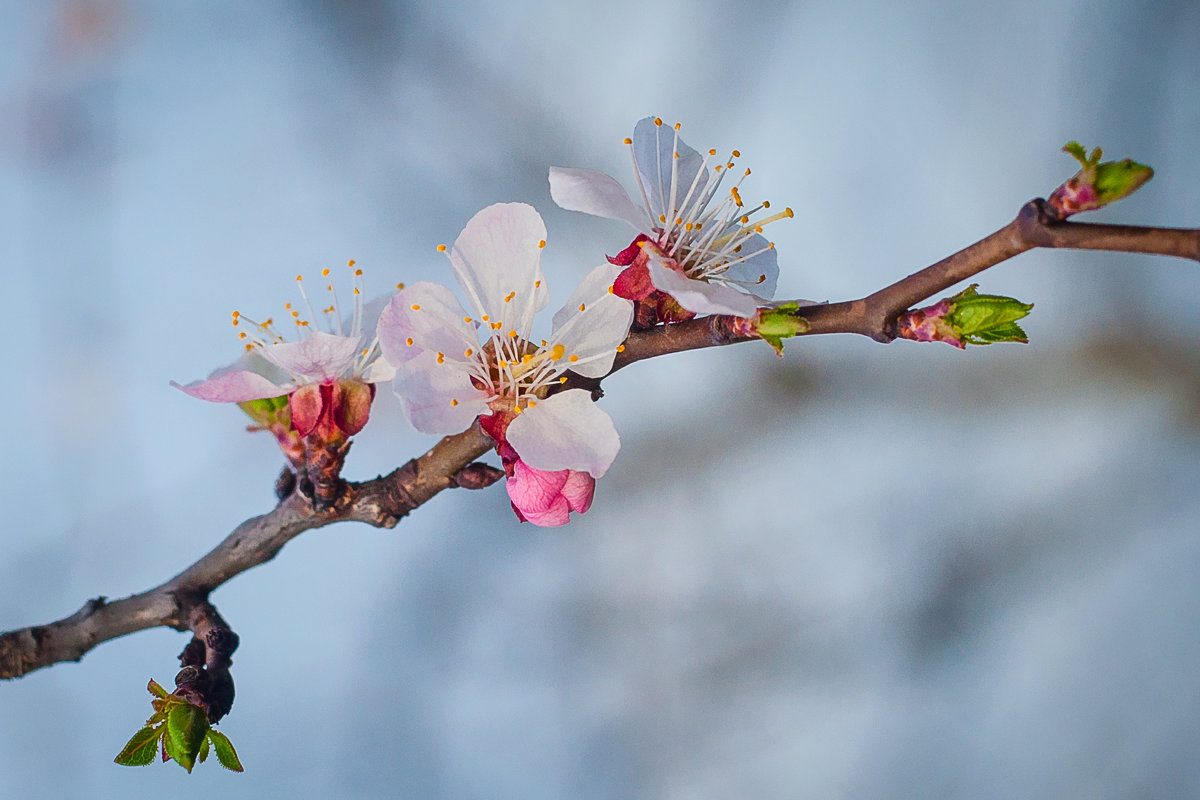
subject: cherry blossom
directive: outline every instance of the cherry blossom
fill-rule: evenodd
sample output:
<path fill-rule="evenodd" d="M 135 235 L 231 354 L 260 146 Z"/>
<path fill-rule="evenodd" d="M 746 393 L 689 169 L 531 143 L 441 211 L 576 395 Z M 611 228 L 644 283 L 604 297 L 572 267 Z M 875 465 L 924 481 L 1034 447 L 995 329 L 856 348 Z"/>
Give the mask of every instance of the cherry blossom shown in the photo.
<path fill-rule="evenodd" d="M 315 436 L 313 444 L 335 445 L 358 432 L 368 420 L 375 383 L 393 378 L 393 369 L 381 358 L 377 341 L 369 339 L 388 296 L 362 303 L 362 271 L 349 262 L 354 278 L 353 310 L 345 320 L 328 269 L 322 271 L 330 301 L 318 313 L 306 292 L 302 276 L 296 276 L 307 317 L 290 303 L 285 305 L 289 321 L 295 328 L 299 339 L 291 341 L 281 334 L 272 318 L 259 323 L 235 310 L 232 320 L 246 351 L 238 361 L 216 370 L 205 379 L 182 386 L 172 380 L 172 385 L 192 396 L 212 402 L 237 402 L 261 427 L 272 432 L 295 467 L 301 467 L 306 451 L 300 440 Z M 286 396 L 287 403 L 268 401 Z"/>
<path fill-rule="evenodd" d="M 747 168 L 725 192 L 720 192 L 741 153 L 735 149 L 728 159 L 716 159 L 716 149 L 703 156 L 679 139 L 679 124 L 665 130 L 661 118 L 647 117 L 636 124 L 633 138 L 624 140 L 630 147 L 642 203 L 639 207 L 614 178 L 592 170 L 552 167 L 549 176 L 552 198 L 563 208 L 627 222 L 640 232 L 633 243 L 610 261 L 628 268 L 616 282 L 617 293 L 634 301 L 645 301 L 656 290 L 666 293 L 687 313 L 682 315 L 660 305 L 658 318 L 668 320 L 705 313 L 751 317 L 760 303 L 773 296 L 779 271 L 774 245 L 761 234 L 766 223 L 794 216 L 791 209 L 756 219 L 756 215 L 771 208 L 767 201 L 747 211 L 739 190 L 743 179 L 751 173 Z"/>
<path fill-rule="evenodd" d="M 569 510 L 583 512 L 590 504 L 594 479 L 603 476 L 619 450 L 619 438 L 610 417 L 595 404 L 589 391 L 581 389 L 554 390 L 567 381 L 567 370 L 587 379 L 606 376 L 632 322 L 633 304 L 612 293 L 612 284 L 622 267 L 606 263 L 592 270 L 553 319 L 549 339 L 533 340 L 534 316 L 549 300 L 540 262 L 547 232 L 539 214 L 527 204 L 509 203 L 485 207 L 469 221 L 447 254 L 466 303 L 461 304 L 449 288 L 430 282 L 415 282 L 393 297 L 379 318 L 378 339 L 384 357 L 395 369 L 394 385 L 407 417 L 419 432 L 447 435 L 468 428 L 477 416 L 497 444 L 506 468 L 508 493 L 520 517 L 540 525 L 564 524 Z"/>

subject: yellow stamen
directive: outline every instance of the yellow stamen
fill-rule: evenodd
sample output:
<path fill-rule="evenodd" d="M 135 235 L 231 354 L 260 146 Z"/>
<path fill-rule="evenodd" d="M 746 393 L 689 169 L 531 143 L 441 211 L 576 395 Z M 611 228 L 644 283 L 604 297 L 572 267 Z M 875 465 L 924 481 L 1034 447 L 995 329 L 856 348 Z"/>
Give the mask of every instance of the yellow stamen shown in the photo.
<path fill-rule="evenodd" d="M 474 350 L 472 348 L 468 348 L 464 353 L 464 356 L 469 358 L 470 357 L 474 354 Z"/>
<path fill-rule="evenodd" d="M 543 248 L 547 245 L 545 240 L 539 240 L 539 244 L 538 245 L 539 249 Z"/>
<path fill-rule="evenodd" d="M 552 350 L 550 355 L 552 359 L 556 361 L 561 359 L 565 352 L 565 346 L 562 344 L 557 344 Z"/>
<path fill-rule="evenodd" d="M 349 259 L 347 262 L 347 266 L 350 267 L 354 267 L 356 263 L 357 262 L 353 259 Z"/>
<path fill-rule="evenodd" d="M 396 284 L 396 290 L 403 290 L 405 287 L 405 283 L 401 282 Z"/>
<path fill-rule="evenodd" d="M 412 337 L 408 337 L 407 339 L 406 337 L 406 345 L 409 346 L 413 346 L 414 342 L 414 341 Z"/>
<path fill-rule="evenodd" d="M 444 244 L 439 244 L 436 249 L 437 249 L 437 252 L 445 252 L 447 248 L 448 247 Z"/>
<path fill-rule="evenodd" d="M 411 304 L 411 309 L 415 311 L 420 309 L 421 308 L 419 304 Z"/>
<path fill-rule="evenodd" d="M 573 354 L 568 358 L 568 362 L 574 363 L 578 361 L 580 356 Z"/>
<path fill-rule="evenodd" d="M 622 344 L 617 346 L 616 351 L 619 353 L 624 351 L 625 350 L 625 346 L 626 345 Z"/>
<path fill-rule="evenodd" d="M 458 405 L 458 403 L 457 399 L 451 399 L 450 405 L 453 407 Z"/>

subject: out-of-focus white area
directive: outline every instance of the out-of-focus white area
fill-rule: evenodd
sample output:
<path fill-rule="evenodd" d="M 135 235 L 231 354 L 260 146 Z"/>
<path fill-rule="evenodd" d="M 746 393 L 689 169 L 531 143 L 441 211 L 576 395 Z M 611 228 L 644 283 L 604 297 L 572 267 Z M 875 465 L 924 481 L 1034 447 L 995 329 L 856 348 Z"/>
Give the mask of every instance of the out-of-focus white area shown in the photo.
<path fill-rule="evenodd" d="M 147 678 L 170 684 L 186 636 L 160 629 L 102 645 L 83 659 L 0 685 L 0 797 L 307 797 L 536 798 L 1185 797 L 1200 794 L 1200 644 L 1195 623 L 1200 606 L 1200 269 L 1195 263 L 1121 255 L 1037 251 L 985 273 L 981 288 L 1038 304 L 1026 327 L 1033 343 L 972 350 L 828 337 L 789 343 L 783 360 L 753 345 L 647 361 L 611 378 L 604 403 L 625 443 L 590 512 L 559 531 L 517 525 L 502 489 L 446 492 L 391 532 L 347 524 L 308 533 L 213 596 L 243 642 L 234 659 L 239 700 L 221 727 L 237 745 L 248 772 L 115 767 L 110 760 L 150 712 Z M 269 316 L 297 297 L 292 278 L 357 258 L 371 293 L 400 281 L 451 278 L 437 252 L 481 206 L 506 199 L 534 203 L 548 220 L 545 266 L 555 299 L 632 236 L 623 226 L 555 209 L 545 179 L 549 165 L 596 167 L 633 186 L 623 139 L 647 112 L 680 122 L 690 145 L 741 150 L 753 173 L 742 195 L 794 207 L 797 218 L 771 227 L 783 269 L 778 296 L 837 300 L 861 296 L 983 237 L 1075 171 L 1058 148 L 1070 138 L 1154 165 L 1155 180 L 1095 221 L 1200 226 L 1200 8 L 1193 3 L 597 3 L 154 3 L 131 0 L 0 1 L 0 257 L 10 344 L 4 348 L 0 630 L 55 620 L 100 594 L 118 598 L 161 582 L 207 551 L 241 520 L 269 509 L 280 457 L 267 435 L 246 436 L 238 410 L 192 400 L 167 385 L 200 377 L 238 355 L 228 313 Z M 348 461 L 347 478 L 373 478 L 433 444 L 409 429 L 385 390 Z"/>

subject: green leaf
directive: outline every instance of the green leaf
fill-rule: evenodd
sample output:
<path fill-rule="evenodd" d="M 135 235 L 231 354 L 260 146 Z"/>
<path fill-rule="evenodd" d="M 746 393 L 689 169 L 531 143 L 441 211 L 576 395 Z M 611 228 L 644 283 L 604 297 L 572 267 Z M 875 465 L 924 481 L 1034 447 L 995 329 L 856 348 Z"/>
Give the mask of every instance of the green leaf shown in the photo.
<path fill-rule="evenodd" d="M 1086 150 L 1078 141 L 1070 141 L 1061 149 L 1074 157 L 1084 166 L 1088 166 L 1088 162 Z"/>
<path fill-rule="evenodd" d="M 196 756 L 210 725 L 205 712 L 199 707 L 190 703 L 183 703 L 172 707 L 168 713 L 167 726 L 171 747 L 171 756 L 190 773 L 195 763 Z"/>
<path fill-rule="evenodd" d="M 197 763 L 204 763 L 209 755 L 210 749 L 210 738 L 206 735 L 201 744 L 197 757 Z"/>
<path fill-rule="evenodd" d="M 259 424 L 265 426 L 278 422 L 287 425 L 290 421 L 290 414 L 288 410 L 288 394 L 277 397 L 243 401 L 237 404 L 249 417 Z"/>
<path fill-rule="evenodd" d="M 807 320 L 799 314 L 799 304 L 795 302 L 759 309 L 753 320 L 753 331 L 774 348 L 777 354 L 782 355 L 782 340 L 808 332 L 811 327 Z"/>
<path fill-rule="evenodd" d="M 1004 342 L 1028 343 L 1028 339 L 1022 328 L 1016 322 L 1009 322 L 969 336 L 965 338 L 966 343 L 980 345 Z"/>
<path fill-rule="evenodd" d="M 245 771 L 230 740 L 223 734 L 210 728 L 208 732 L 208 737 L 212 744 L 220 764 L 231 771 L 240 772 Z"/>
<path fill-rule="evenodd" d="M 159 684 L 155 680 L 150 679 L 147 687 L 150 692 L 160 699 L 166 699 L 170 694 Z"/>
<path fill-rule="evenodd" d="M 118 764 L 128 766 L 142 766 L 150 764 L 154 759 L 158 751 L 158 745 L 159 731 L 146 725 L 133 736 L 113 761 Z"/>

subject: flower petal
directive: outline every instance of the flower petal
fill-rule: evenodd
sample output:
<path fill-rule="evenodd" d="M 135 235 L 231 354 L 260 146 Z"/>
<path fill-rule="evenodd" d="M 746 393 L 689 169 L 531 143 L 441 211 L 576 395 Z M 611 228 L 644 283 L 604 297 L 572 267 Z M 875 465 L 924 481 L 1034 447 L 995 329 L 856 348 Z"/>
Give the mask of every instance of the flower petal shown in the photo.
<path fill-rule="evenodd" d="M 645 212 L 633 203 L 625 189 L 613 178 L 597 171 L 585 169 L 550 167 L 549 180 L 552 199 L 562 208 L 611 219 L 626 221 L 640 232 L 653 233 Z"/>
<path fill-rule="evenodd" d="M 698 314 L 729 314 L 741 317 L 752 317 L 758 306 L 755 298 L 724 285 L 691 279 L 680 272 L 664 265 L 658 257 L 651 255 L 647 263 L 650 277 L 656 288 L 672 296 L 683 308 Z"/>
<path fill-rule="evenodd" d="M 593 402 L 589 391 L 575 389 L 562 392 L 532 405 L 514 419 L 507 429 L 507 440 L 524 462 L 539 470 L 554 470 L 569 469 L 585 471 L 594 477 L 601 477 L 612 463 L 620 447 L 620 440 L 610 417 Z"/>
<path fill-rule="evenodd" d="M 634 313 L 633 303 L 609 291 L 623 267 L 603 263 L 588 274 L 565 305 L 553 318 L 553 341 L 564 346 L 567 354 L 579 357 L 568 368 L 584 377 L 601 378 L 611 370 L 617 347 L 627 337 Z"/>
<path fill-rule="evenodd" d="M 584 513 L 589 509 L 592 503 L 596 484 L 596 480 L 586 472 L 578 471 L 570 471 L 567 479 L 562 488 L 561 493 L 568 503 L 573 511 Z"/>
<path fill-rule="evenodd" d="M 474 386 L 467 371 L 461 365 L 448 361 L 438 365 L 436 353 L 426 351 L 398 366 L 394 383 L 395 392 L 399 396 L 404 411 L 414 428 L 423 433 L 438 434 L 456 433 L 468 428 L 476 417 L 489 412 L 487 404 L 491 394 Z"/>
<path fill-rule="evenodd" d="M 746 259 L 730 266 L 720 278 L 737 282 L 746 286 L 747 290 L 760 297 L 770 299 L 775 294 L 779 271 L 777 253 L 766 238 L 760 234 L 754 234 L 741 241 L 741 252 L 749 255 Z"/>
<path fill-rule="evenodd" d="M 464 363 L 472 357 L 464 356 L 467 349 L 478 350 L 478 337 L 474 325 L 464 321 L 465 312 L 452 290 L 439 284 L 423 281 L 412 284 L 394 296 L 380 315 L 376 331 L 384 358 L 394 366 L 398 366 L 425 351 L 443 353 L 446 359 Z"/>
<path fill-rule="evenodd" d="M 342 336 L 315 330 L 299 342 L 286 342 L 269 345 L 261 350 L 263 356 L 283 369 L 310 382 L 324 382 L 340 378 L 345 370 L 358 356 L 363 345 L 362 336 Z"/>
<path fill-rule="evenodd" d="M 694 181 L 698 181 L 697 192 L 704 188 L 706 176 L 697 174 L 703 170 L 703 159 L 698 152 L 679 139 L 676 130 L 656 123 L 656 118 L 647 117 L 637 123 L 632 139 L 635 162 L 650 203 L 652 214 L 657 221 L 662 214 L 671 219 L 676 216 Z M 675 188 L 673 208 L 667 209 L 671 203 L 673 184 Z"/>
<path fill-rule="evenodd" d="M 514 508 L 524 520 L 540 526 L 555 527 L 566 524 L 569 520 L 570 502 L 561 491 L 570 474 L 567 470 L 555 471 L 536 470 L 519 459 L 514 465 L 513 475 L 506 480 L 506 490 Z"/>
<path fill-rule="evenodd" d="M 216 370 L 206 379 L 183 385 L 171 380 L 171 385 L 194 397 L 213 402 L 237 402 L 281 396 L 289 393 L 294 387 L 277 367 L 264 359 L 256 352 L 248 352 L 236 362 Z"/>
<path fill-rule="evenodd" d="M 487 315 L 507 329 L 527 332 L 535 312 L 547 305 L 548 294 L 540 264 L 541 244 L 545 241 L 546 229 L 540 216 L 532 206 L 521 203 L 506 203 L 487 206 L 470 219 L 450 250 L 450 257 L 455 275 L 467 298 L 467 308 L 474 308 L 474 316 L 481 317 Z"/>

